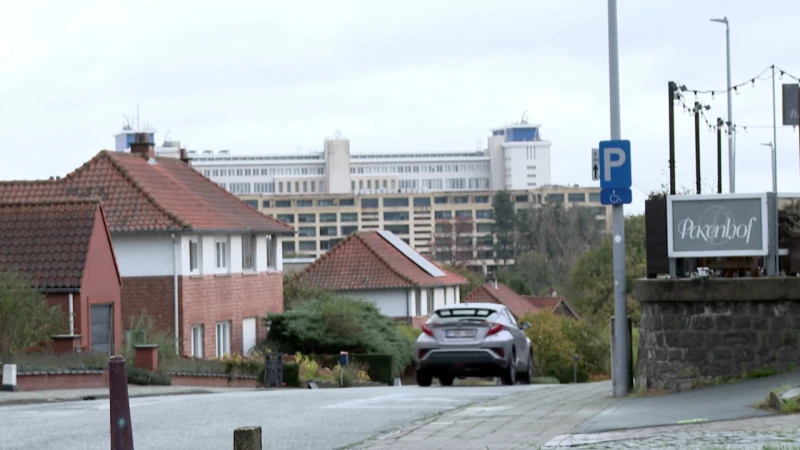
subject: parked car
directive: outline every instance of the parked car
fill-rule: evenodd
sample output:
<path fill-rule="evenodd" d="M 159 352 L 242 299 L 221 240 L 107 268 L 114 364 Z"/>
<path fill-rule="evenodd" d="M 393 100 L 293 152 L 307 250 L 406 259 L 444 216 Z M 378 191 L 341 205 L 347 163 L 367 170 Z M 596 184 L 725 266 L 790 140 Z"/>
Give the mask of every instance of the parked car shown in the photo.
<path fill-rule="evenodd" d="M 434 377 L 444 386 L 451 386 L 456 377 L 500 377 L 504 385 L 514 385 L 518 381 L 528 385 L 533 379 L 533 352 L 531 340 L 523 332 L 532 325 L 524 321 L 519 326 L 510 311 L 504 305 L 488 303 L 466 303 L 445 306 L 436 309 L 423 326 L 416 343 L 417 366 L 416 375 L 418 386 L 431 386 Z"/>

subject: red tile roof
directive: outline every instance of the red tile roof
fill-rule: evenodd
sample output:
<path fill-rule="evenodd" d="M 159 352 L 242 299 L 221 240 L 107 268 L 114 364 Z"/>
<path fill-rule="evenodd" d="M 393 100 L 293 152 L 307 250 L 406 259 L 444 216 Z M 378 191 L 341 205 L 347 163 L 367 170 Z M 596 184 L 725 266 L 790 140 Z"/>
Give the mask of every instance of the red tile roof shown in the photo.
<path fill-rule="evenodd" d="M 363 231 L 352 234 L 320 257 L 296 275 L 317 288 L 339 291 L 366 289 L 385 289 L 414 287 L 453 286 L 469 283 L 465 278 L 450 272 L 431 262 L 445 273 L 444 277 L 433 277 L 397 249 L 375 231 Z"/>
<path fill-rule="evenodd" d="M 523 299 L 532 305 L 542 310 L 548 310 L 555 312 L 560 305 L 563 305 L 575 318 L 579 317 L 576 311 L 570 305 L 565 297 L 559 296 L 547 296 L 543 297 L 531 296 L 522 296 Z"/>
<path fill-rule="evenodd" d="M 518 320 L 528 314 L 534 314 L 539 311 L 539 308 L 527 301 L 508 286 L 498 282 L 497 287 L 492 283 L 486 283 L 469 293 L 465 298 L 460 301 L 463 303 L 478 303 L 483 302 L 501 304 L 507 307 Z"/>
<path fill-rule="evenodd" d="M 0 199 L 11 201 L 22 201 L 61 197 L 79 198 L 100 197 L 112 232 L 161 231 L 186 229 L 197 230 L 262 231 L 272 233 L 294 233 L 291 226 L 262 214 L 223 189 L 178 159 L 155 157 L 155 164 L 151 164 L 138 153 L 101 151 L 98 155 L 65 177 L 55 180 L 0 182 Z"/>
<path fill-rule="evenodd" d="M 94 226 L 95 214 L 102 214 L 99 199 L 84 199 L 80 200 L 54 200 L 38 202 L 0 202 L 0 270 L 13 271 L 31 280 L 36 289 L 69 289 L 80 288 L 88 250 Z"/>

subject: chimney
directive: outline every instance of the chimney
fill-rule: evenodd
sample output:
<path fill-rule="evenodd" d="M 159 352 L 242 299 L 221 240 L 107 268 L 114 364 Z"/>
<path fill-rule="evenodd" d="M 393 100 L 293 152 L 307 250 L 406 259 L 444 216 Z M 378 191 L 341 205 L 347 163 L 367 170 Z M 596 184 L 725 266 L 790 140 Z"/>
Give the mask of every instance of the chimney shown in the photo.
<path fill-rule="evenodd" d="M 190 161 L 190 159 L 188 156 L 187 150 L 184 148 L 180 148 L 180 152 L 179 150 L 180 156 L 180 160 L 184 163 L 188 165 Z"/>
<path fill-rule="evenodd" d="M 135 135 L 134 142 L 130 144 L 131 153 L 139 154 L 141 156 L 146 160 L 150 161 L 153 160 L 154 162 L 155 154 L 154 143 L 150 142 L 149 134 L 145 133 L 136 133 Z"/>

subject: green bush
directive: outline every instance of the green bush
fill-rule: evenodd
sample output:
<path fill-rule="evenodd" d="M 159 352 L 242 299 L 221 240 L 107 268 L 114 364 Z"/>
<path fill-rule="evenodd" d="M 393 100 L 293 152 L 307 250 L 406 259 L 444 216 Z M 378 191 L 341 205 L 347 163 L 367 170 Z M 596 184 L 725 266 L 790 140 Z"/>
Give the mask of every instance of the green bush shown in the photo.
<path fill-rule="evenodd" d="M 175 372 L 193 374 L 212 374 L 221 375 L 226 374 L 226 365 L 223 361 L 213 360 L 187 359 L 176 358 L 159 363 L 160 369 L 165 372 Z"/>
<path fill-rule="evenodd" d="M 298 352 L 309 355 L 318 354 L 337 354 L 341 351 L 347 351 L 353 354 L 373 353 L 378 354 L 391 354 L 393 358 L 393 376 L 413 362 L 413 343 L 398 327 L 394 320 L 381 314 L 377 307 L 370 302 L 346 297 L 324 296 L 316 299 L 302 302 L 289 312 L 270 314 L 265 321 L 270 331 L 266 344 L 276 350 L 291 354 Z"/>
<path fill-rule="evenodd" d="M 151 372 L 134 366 L 130 366 L 126 368 L 128 384 L 141 385 L 171 385 L 171 380 L 170 376 L 162 372 Z"/>
<path fill-rule="evenodd" d="M 391 385 L 396 374 L 394 371 L 393 355 L 389 354 L 354 354 L 351 361 L 356 364 L 363 364 L 367 366 L 366 370 L 369 377 L 372 381 L 384 383 Z"/>
<path fill-rule="evenodd" d="M 556 378 L 552 377 L 548 377 L 544 376 L 546 377 L 536 377 L 532 380 L 532 384 L 560 384 L 560 381 Z"/>
<path fill-rule="evenodd" d="M 156 329 L 152 317 L 148 315 L 146 310 L 142 309 L 139 315 L 129 319 L 129 326 L 125 334 L 126 337 L 125 348 L 122 353 L 126 360 L 132 360 L 135 354 L 134 345 L 158 345 L 158 357 L 159 361 L 175 360 L 178 356 L 175 349 L 175 339 L 173 335 L 165 331 Z"/>
<path fill-rule="evenodd" d="M 609 370 L 610 360 L 609 340 L 603 328 L 595 326 L 584 320 L 578 320 L 556 315 L 549 311 L 544 311 L 526 317 L 522 320 L 530 322 L 532 326 L 525 332 L 532 342 L 537 376 L 554 377 L 562 383 L 574 382 L 574 356 L 578 355 L 577 382 L 588 382 L 592 375 L 607 374 Z"/>

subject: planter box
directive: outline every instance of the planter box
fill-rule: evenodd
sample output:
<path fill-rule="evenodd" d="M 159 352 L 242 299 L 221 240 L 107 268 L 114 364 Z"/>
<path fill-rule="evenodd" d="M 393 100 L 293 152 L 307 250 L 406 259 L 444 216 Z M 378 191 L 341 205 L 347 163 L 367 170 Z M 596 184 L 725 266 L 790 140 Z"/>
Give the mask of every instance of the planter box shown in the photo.
<path fill-rule="evenodd" d="M 44 371 L 23 372 L 17 373 L 17 383 L 18 391 L 32 391 L 64 389 L 108 388 L 108 370 L 49 370 Z M 3 381 L 0 377 L 0 385 Z"/>
<path fill-rule="evenodd" d="M 210 374 L 199 374 L 168 372 L 167 373 L 171 378 L 173 386 L 211 387 L 228 388 L 257 388 L 259 379 L 253 377 L 230 378 L 226 375 Z"/>

